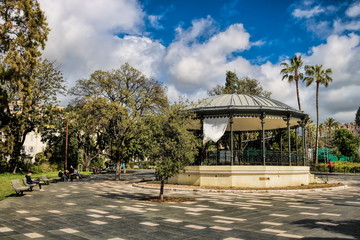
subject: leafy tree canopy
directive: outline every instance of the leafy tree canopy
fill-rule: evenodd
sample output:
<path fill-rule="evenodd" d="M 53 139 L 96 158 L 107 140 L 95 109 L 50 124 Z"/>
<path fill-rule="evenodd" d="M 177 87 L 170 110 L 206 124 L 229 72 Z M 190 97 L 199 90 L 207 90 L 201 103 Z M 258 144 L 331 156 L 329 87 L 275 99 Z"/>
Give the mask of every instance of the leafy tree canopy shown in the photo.
<path fill-rule="evenodd" d="M 168 101 L 165 92 L 165 88 L 158 82 L 145 76 L 139 71 L 132 67 L 128 64 L 124 64 L 118 69 L 107 71 L 96 71 L 87 79 L 78 80 L 76 86 L 70 91 L 73 95 L 77 96 L 77 100 L 82 106 L 84 112 L 83 117 L 87 118 L 82 120 L 89 124 L 94 131 L 93 134 L 98 134 L 98 139 L 102 139 L 108 147 L 109 158 L 117 163 L 117 179 L 120 179 L 120 167 L 122 162 L 128 163 L 134 156 L 134 141 L 141 136 L 142 122 L 143 117 L 153 113 L 161 112 L 163 108 L 168 107 Z"/>
<path fill-rule="evenodd" d="M 36 69 L 41 69 L 39 58 L 41 54 L 40 50 L 44 48 L 48 33 L 49 33 L 44 13 L 41 9 L 37 0 L 4 0 L 0 2 L 0 108 L 0 129 L 6 136 L 9 145 L 7 154 L 11 154 L 11 166 L 15 172 L 20 158 L 21 149 L 27 133 L 31 131 L 36 127 L 36 123 L 33 118 L 35 111 L 34 102 L 38 96 L 36 96 Z"/>
<path fill-rule="evenodd" d="M 354 155 L 357 151 L 359 147 L 360 141 L 350 130 L 346 129 L 336 129 L 334 133 L 333 143 L 341 154 L 348 157 Z"/>
<path fill-rule="evenodd" d="M 46 59 L 41 59 L 32 72 L 32 77 L 35 81 L 31 88 L 31 94 L 26 97 L 26 103 L 20 99 L 15 98 L 10 101 L 7 107 L 8 109 L 7 116 L 9 121 L 3 126 L 1 130 L 6 136 L 6 140 L 4 144 L 6 146 L 4 150 L 6 154 L 11 156 L 11 164 L 13 169 L 15 170 L 21 156 L 21 149 L 28 133 L 35 130 L 42 131 L 46 128 L 54 111 L 54 107 L 57 103 L 57 94 L 65 94 L 64 80 L 62 74 L 54 62 L 51 62 Z"/>

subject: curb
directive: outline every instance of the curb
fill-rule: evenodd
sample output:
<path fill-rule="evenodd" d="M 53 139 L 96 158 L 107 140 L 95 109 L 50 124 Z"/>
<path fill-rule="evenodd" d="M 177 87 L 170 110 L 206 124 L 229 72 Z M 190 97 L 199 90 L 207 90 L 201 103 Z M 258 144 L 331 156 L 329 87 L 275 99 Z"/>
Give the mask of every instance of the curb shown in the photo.
<path fill-rule="evenodd" d="M 348 188 L 347 184 L 342 186 L 340 186 L 325 188 L 321 188 L 303 189 L 299 189 L 279 190 L 250 190 L 231 190 L 223 189 L 225 190 L 215 189 L 201 189 L 181 188 L 174 188 L 164 187 L 164 190 L 181 191 L 203 192 L 207 192 L 230 193 L 258 193 L 289 192 L 313 192 L 326 191 L 339 190 Z M 147 189 L 159 189 L 159 187 L 149 186 L 133 183 L 132 186 L 135 187 Z"/>

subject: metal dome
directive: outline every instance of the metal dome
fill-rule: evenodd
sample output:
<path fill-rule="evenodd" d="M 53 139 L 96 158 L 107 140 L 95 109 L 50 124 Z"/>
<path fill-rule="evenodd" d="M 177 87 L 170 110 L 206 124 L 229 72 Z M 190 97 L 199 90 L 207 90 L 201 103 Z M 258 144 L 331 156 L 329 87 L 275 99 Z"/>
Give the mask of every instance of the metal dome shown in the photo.
<path fill-rule="evenodd" d="M 295 109 L 279 101 L 264 97 L 254 95 L 244 94 L 223 94 L 221 95 L 213 96 L 202 100 L 198 104 L 194 105 L 191 109 L 197 113 L 203 115 L 232 114 L 236 116 L 239 115 L 255 115 L 263 113 L 267 115 L 276 116 L 286 116 L 290 115 L 301 119 L 306 116 L 303 112 Z"/>
<path fill-rule="evenodd" d="M 293 108 L 279 101 L 264 97 L 246 94 L 224 94 L 220 95 L 214 96 L 202 100 L 197 104 L 188 107 L 200 117 L 198 119 L 218 117 L 234 117 L 234 129 L 238 131 L 249 131 L 262 129 L 261 128 L 259 117 L 264 115 L 266 119 L 265 128 L 267 130 L 281 128 L 286 128 L 285 118 L 290 118 L 290 126 L 298 126 L 300 121 L 307 119 L 307 114 Z M 202 127 L 199 121 L 198 124 L 194 124 L 193 129 L 199 129 Z"/>

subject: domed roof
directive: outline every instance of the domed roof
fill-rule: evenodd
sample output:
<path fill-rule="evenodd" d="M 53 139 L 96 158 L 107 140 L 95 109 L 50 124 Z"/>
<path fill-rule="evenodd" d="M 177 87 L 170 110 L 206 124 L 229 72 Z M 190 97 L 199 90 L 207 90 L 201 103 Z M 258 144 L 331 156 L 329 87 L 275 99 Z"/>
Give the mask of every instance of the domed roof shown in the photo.
<path fill-rule="evenodd" d="M 191 109 L 197 113 L 203 115 L 231 114 L 236 114 L 234 115 L 242 114 L 259 114 L 264 113 L 268 115 L 283 116 L 291 115 L 295 117 L 303 118 L 306 114 L 291 107 L 279 101 L 264 97 L 254 95 L 244 94 L 223 94 L 221 95 L 213 96 L 202 100 L 199 104 L 194 105 Z"/>

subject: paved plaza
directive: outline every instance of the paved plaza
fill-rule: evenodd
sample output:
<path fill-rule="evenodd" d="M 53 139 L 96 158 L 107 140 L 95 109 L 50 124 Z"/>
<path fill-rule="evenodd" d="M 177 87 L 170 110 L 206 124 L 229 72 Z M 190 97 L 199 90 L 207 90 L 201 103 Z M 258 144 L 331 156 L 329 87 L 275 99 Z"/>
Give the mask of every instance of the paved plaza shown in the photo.
<path fill-rule="evenodd" d="M 346 182 L 350 186 L 345 189 L 313 191 L 281 192 L 259 192 L 255 193 L 233 192 L 165 191 L 166 196 L 179 196 L 195 198 L 196 201 L 180 203 L 159 203 L 143 201 L 141 198 L 158 195 L 159 190 L 144 189 L 133 187 L 132 183 L 138 179 L 149 177 L 152 173 L 141 171 L 136 171 L 126 175 L 121 182 L 111 180 L 109 175 L 94 176 L 90 179 L 67 182 L 54 183 L 43 187 L 44 191 L 39 191 L 38 187 L 32 192 L 27 192 L 21 197 L 10 197 L 0 202 L 0 239 L 114 239 L 258 239 L 360 239 L 360 176 L 331 175 L 328 180 L 334 182 L 341 181 Z"/>

